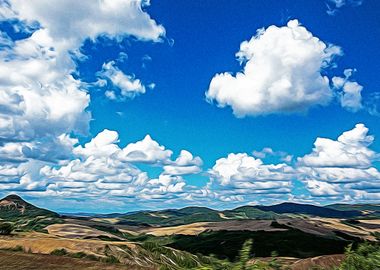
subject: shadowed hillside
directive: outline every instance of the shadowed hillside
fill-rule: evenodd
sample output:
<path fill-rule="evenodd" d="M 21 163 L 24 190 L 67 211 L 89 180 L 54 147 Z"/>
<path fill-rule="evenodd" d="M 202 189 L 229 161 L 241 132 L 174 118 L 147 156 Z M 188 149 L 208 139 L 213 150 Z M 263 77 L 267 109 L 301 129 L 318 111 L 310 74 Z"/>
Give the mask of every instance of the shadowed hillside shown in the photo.
<path fill-rule="evenodd" d="M 256 206 L 256 208 L 265 211 L 272 211 L 276 213 L 284 213 L 303 214 L 315 216 L 326 217 L 345 218 L 349 218 L 359 216 L 363 214 L 359 211 L 355 210 L 338 210 L 330 208 L 306 204 L 286 203 L 282 203 L 277 205 L 267 206 Z"/>

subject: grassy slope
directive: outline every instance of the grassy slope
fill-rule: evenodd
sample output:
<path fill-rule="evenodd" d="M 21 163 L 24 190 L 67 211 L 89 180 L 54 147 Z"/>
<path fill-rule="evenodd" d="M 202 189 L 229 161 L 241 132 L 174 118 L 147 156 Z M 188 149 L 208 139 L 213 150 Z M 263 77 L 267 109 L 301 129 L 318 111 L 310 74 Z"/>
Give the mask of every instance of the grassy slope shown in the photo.
<path fill-rule="evenodd" d="M 120 223 L 131 222 L 138 224 L 147 224 L 155 226 L 168 226 L 188 224 L 198 222 L 213 222 L 224 221 L 228 219 L 273 219 L 281 216 L 277 214 L 269 211 L 268 212 L 260 210 L 250 206 L 245 206 L 230 210 L 219 211 L 203 207 L 188 207 L 176 210 L 147 211 L 129 214 L 120 217 L 123 221 Z"/>
<path fill-rule="evenodd" d="M 109 270 L 117 270 L 126 269 L 125 265 L 113 264 L 109 264 L 105 263 L 67 257 L 49 255 L 35 254 L 29 254 L 18 252 L 0 251 L 0 264 L 2 270 L 26 270 L 35 269 L 54 270 L 58 269 L 63 270 L 65 269 L 70 270 L 74 269 L 79 270 L 96 270 L 100 269 Z M 128 266 L 129 270 L 142 269 L 132 266 Z M 154 267 L 149 269 L 155 269 Z"/>

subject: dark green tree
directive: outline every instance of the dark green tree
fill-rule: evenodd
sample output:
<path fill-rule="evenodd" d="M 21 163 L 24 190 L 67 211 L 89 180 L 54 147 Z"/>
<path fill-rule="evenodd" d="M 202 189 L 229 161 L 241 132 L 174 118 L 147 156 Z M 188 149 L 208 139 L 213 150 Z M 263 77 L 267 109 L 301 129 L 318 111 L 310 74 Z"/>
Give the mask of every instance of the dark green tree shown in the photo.
<path fill-rule="evenodd" d="M 8 222 L 3 222 L 5 223 L 0 223 L 0 234 L 3 235 L 10 235 L 13 230 L 13 226 L 12 224 Z"/>

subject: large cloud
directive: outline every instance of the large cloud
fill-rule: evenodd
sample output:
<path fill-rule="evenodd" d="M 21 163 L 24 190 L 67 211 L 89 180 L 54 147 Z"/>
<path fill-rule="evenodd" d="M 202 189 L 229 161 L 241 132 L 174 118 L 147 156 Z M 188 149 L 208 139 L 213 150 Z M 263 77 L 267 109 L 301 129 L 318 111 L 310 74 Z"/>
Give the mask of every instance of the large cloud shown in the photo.
<path fill-rule="evenodd" d="M 128 35 L 132 35 L 140 39 L 157 41 L 161 36 L 165 34 L 165 30 L 162 26 L 157 24 L 147 13 L 142 10 L 142 7 L 149 4 L 149 1 L 139 0 L 103 0 L 99 1 L 85 0 L 79 2 L 74 0 L 61 1 L 59 0 L 38 0 L 32 1 L 14 0 L 10 0 L 11 8 L 16 12 L 19 19 L 32 22 L 37 21 L 45 28 L 49 30 L 51 37 L 58 42 L 62 42 L 63 47 L 69 46 L 73 49 L 76 49 L 86 37 L 93 39 L 102 34 L 106 34 L 115 37 L 120 37 Z"/>
<path fill-rule="evenodd" d="M 265 29 L 261 29 L 248 41 L 241 43 L 239 51 L 236 55 L 243 64 L 243 70 L 235 75 L 228 73 L 222 73 L 214 76 L 206 93 L 207 99 L 216 102 L 220 107 L 231 106 L 235 115 L 239 116 L 268 114 L 285 112 L 286 113 L 304 111 L 315 105 L 325 105 L 329 103 L 332 97 L 332 92 L 329 85 L 329 78 L 321 73 L 323 69 L 331 64 L 333 57 L 342 53 L 339 47 L 327 44 L 316 37 L 311 33 L 296 20 L 288 21 L 287 26 L 279 27 L 273 25 Z"/>
<path fill-rule="evenodd" d="M 0 8 L 1 20 L 8 20 L 22 31 L 30 31 L 29 25 L 35 25 L 34 33 L 21 40 L 9 42 L 9 36 L 2 36 L 7 43 L 0 52 L 0 74 L 8 74 L 0 79 L 0 140 L 29 140 L 46 136 L 55 136 L 73 131 L 83 133 L 87 131 L 90 114 L 86 110 L 89 104 L 89 97 L 81 83 L 80 79 L 76 79 L 71 75 L 75 68 L 75 64 L 71 57 L 80 56 L 79 49 L 84 40 L 88 38 L 94 39 L 100 35 L 106 35 L 112 38 L 121 38 L 132 35 L 140 39 L 146 40 L 159 41 L 160 37 L 165 34 L 164 28 L 156 23 L 141 7 L 149 3 L 137 0 L 131 1 L 127 0 L 81 1 L 47 1 L 43 0 L 31 1 L 10 0 L 0 2 Z"/>

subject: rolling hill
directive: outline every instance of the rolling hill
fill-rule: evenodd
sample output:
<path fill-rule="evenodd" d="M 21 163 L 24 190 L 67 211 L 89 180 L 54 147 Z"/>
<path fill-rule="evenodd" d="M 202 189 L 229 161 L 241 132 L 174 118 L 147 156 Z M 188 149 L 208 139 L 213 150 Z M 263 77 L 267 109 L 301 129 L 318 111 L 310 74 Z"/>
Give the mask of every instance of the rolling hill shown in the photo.
<path fill-rule="evenodd" d="M 261 220 L 276 219 L 290 215 L 304 215 L 331 218 L 357 218 L 367 216 L 369 212 L 365 212 L 362 208 L 348 207 L 318 206 L 306 204 L 288 203 L 282 203 L 277 205 L 265 206 L 261 205 L 255 206 L 243 206 L 230 210 L 216 210 L 205 207 L 187 207 L 180 209 L 172 209 L 156 211 L 143 211 L 118 215 L 121 224 L 134 224 L 158 226 L 168 226 L 181 225 L 199 222 L 215 222 L 229 220 L 233 220 L 256 219 Z M 374 211 L 369 213 L 374 213 Z"/>
<path fill-rule="evenodd" d="M 360 212 L 360 216 L 362 216 L 366 218 L 380 218 L 380 205 L 378 204 L 331 204 L 333 205 L 328 205 L 325 207 L 332 209 L 342 211 L 353 211 Z"/>
<path fill-rule="evenodd" d="M 34 218 L 39 216 L 52 217 L 59 217 L 59 215 L 55 212 L 37 207 L 25 201 L 17 195 L 13 194 L 7 196 L 0 200 L 0 218 L 7 220 L 13 220 L 21 217 L 26 218 Z"/>
<path fill-rule="evenodd" d="M 142 225 L 147 224 L 155 226 L 165 225 L 166 226 L 181 225 L 199 222 L 214 222 L 230 220 L 251 219 L 274 219 L 282 216 L 272 211 L 264 211 L 251 206 L 244 206 L 231 210 L 226 210 L 220 211 L 204 207 L 187 207 L 180 209 L 172 209 L 157 211 L 144 211 L 132 213 L 128 213 L 118 217 L 121 219 L 120 224 L 129 224 L 126 222 L 133 222 L 136 224 L 140 223 Z"/>
<path fill-rule="evenodd" d="M 270 206 L 256 206 L 254 207 L 263 211 L 270 211 L 281 214 L 286 214 L 284 213 L 293 214 L 301 214 L 315 216 L 323 217 L 338 218 L 350 218 L 360 216 L 362 215 L 362 212 L 357 210 L 341 210 L 327 207 L 311 205 L 307 204 L 303 204 L 291 203 L 288 202 Z"/>

